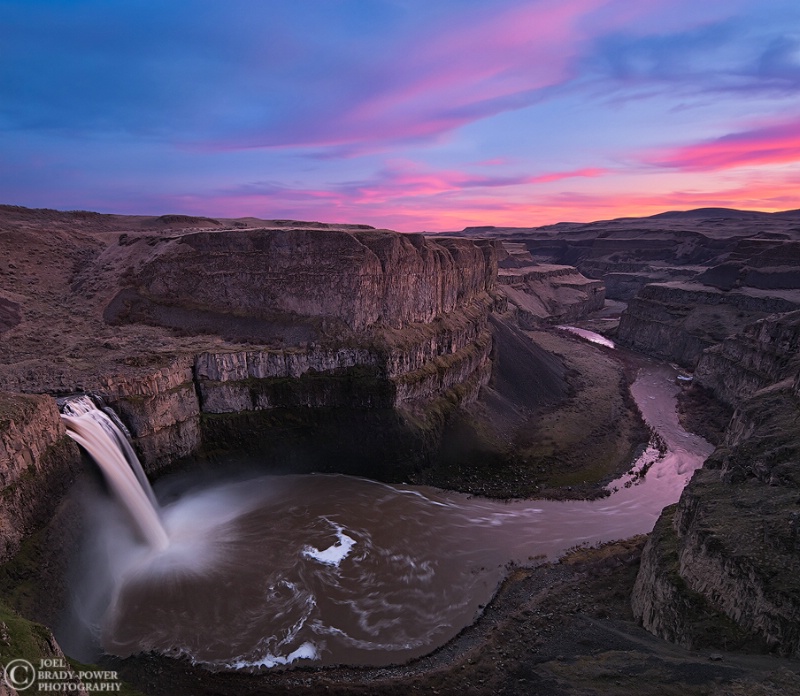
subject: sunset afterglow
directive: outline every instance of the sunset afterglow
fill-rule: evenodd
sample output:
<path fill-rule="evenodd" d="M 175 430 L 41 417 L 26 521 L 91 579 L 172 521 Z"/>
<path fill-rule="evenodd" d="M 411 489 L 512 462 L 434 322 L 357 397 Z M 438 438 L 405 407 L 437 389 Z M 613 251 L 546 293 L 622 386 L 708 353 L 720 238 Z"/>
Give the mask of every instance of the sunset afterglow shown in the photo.
<path fill-rule="evenodd" d="M 469 225 L 534 225 L 652 214 L 671 209 L 722 206 L 770 211 L 800 208 L 800 5 L 795 1 L 689 0 L 450 0 L 214 1 L 0 0 L 0 144 L 0 203 L 101 212 L 275 218 L 360 223 L 406 231 L 457 230 Z"/>

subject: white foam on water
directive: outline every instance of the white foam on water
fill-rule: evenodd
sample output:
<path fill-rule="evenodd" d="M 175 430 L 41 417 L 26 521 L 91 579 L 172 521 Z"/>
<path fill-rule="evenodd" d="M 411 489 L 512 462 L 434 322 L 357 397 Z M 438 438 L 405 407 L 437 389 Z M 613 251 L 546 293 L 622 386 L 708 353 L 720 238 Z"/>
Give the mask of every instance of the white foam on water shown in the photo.
<path fill-rule="evenodd" d="M 321 563 L 339 568 L 340 563 L 350 554 L 352 548 L 357 544 L 356 540 L 345 534 L 342 526 L 325 518 L 327 522 L 335 528 L 338 541 L 326 549 L 321 550 L 311 546 L 305 546 L 301 553 L 306 557 L 311 558 Z"/>
<path fill-rule="evenodd" d="M 399 640 L 395 642 L 380 642 L 354 638 L 340 628 L 332 626 L 323 625 L 316 621 L 312 626 L 312 630 L 316 633 L 335 637 L 343 643 L 349 646 L 363 650 L 374 651 L 392 651 L 412 649 L 427 644 L 427 634 L 425 639 L 403 640 Z M 435 631 L 440 626 L 431 626 L 430 632 Z"/>
<path fill-rule="evenodd" d="M 274 655 L 268 652 L 263 656 L 255 660 L 238 660 L 227 664 L 227 668 L 236 669 L 258 668 L 260 667 L 269 668 L 290 664 L 300 659 L 314 660 L 319 659 L 320 655 L 316 645 L 310 642 L 306 642 L 286 656 Z"/>

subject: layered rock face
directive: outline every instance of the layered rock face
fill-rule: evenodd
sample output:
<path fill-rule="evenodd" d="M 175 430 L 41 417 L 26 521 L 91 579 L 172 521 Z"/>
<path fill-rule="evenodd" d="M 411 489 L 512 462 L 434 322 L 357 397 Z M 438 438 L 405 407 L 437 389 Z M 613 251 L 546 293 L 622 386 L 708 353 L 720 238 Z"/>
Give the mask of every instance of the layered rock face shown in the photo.
<path fill-rule="evenodd" d="M 687 486 L 676 508 L 665 511 L 645 549 L 632 605 L 646 628 L 656 634 L 691 647 L 714 645 L 721 647 L 760 646 L 783 655 L 800 656 L 800 515 L 796 509 L 800 486 L 800 401 L 798 397 L 800 358 L 797 351 L 800 311 L 756 322 L 718 348 L 703 354 L 697 377 L 721 398 L 737 406 L 722 444 Z"/>
<path fill-rule="evenodd" d="M 164 367 L 138 376 L 111 376 L 93 389 L 119 413 L 134 437 L 145 466 L 151 470 L 197 451 L 218 425 L 212 416 L 262 413 L 274 417 L 279 414 L 291 419 L 291 412 L 336 409 L 383 412 L 389 417 L 396 412 L 426 418 L 433 402 L 448 400 L 451 408 L 474 400 L 491 375 L 491 335 L 487 325 L 488 301 L 465 307 L 457 316 L 444 316 L 427 325 L 412 325 L 402 330 L 373 333 L 364 347 L 303 347 L 204 352 L 179 358 Z"/>
<path fill-rule="evenodd" d="M 142 369 L 107 375 L 88 389 L 98 395 L 119 414 L 135 439 L 135 443 L 144 466 L 151 470 L 191 454 L 199 448 L 201 443 L 199 402 L 194 382 L 194 356 L 186 355 L 171 359 L 155 369 Z"/>
<path fill-rule="evenodd" d="M 22 539 L 48 519 L 59 500 L 71 483 L 80 458 L 77 446 L 68 438 L 54 400 L 44 395 L 20 395 L 0 392 L 0 494 L 2 501 L 0 508 L 0 563 L 9 559 L 18 549 Z"/>
<path fill-rule="evenodd" d="M 617 338 L 622 345 L 694 368 L 705 349 L 718 344 L 757 319 L 776 313 L 789 312 L 800 308 L 800 274 L 796 269 L 800 243 L 787 240 L 789 232 L 764 232 L 742 238 L 735 235 L 698 245 L 697 239 L 687 243 L 691 250 L 683 265 L 678 266 L 680 253 L 662 257 L 660 264 L 651 264 L 645 281 L 633 295 L 628 295 L 628 307 L 621 317 Z M 614 265 L 605 261 L 610 295 L 617 294 L 617 281 L 627 282 L 614 269 Z M 663 274 L 672 279 L 667 282 L 655 282 Z"/>
<path fill-rule="evenodd" d="M 500 288 L 508 299 L 509 304 L 516 308 L 517 317 L 521 325 L 526 328 L 534 328 L 546 322 L 559 323 L 574 321 L 590 313 L 603 307 L 605 300 L 605 287 L 603 281 L 587 279 L 575 267 L 547 264 L 541 264 L 512 268 L 501 268 L 498 277 Z"/>
<path fill-rule="evenodd" d="M 716 286 L 726 290 L 744 286 L 768 290 L 800 288 L 800 243 L 765 239 L 745 239 L 737 244 L 723 262 L 708 269 L 699 278 L 703 283 Z"/>
<path fill-rule="evenodd" d="M 116 282 L 123 286 L 110 297 L 103 315 L 106 321 L 122 327 L 156 325 L 181 332 L 191 346 L 153 354 L 128 356 L 102 371 L 81 375 L 80 388 L 95 392 L 117 411 L 131 431 L 146 467 L 151 470 L 197 451 L 204 444 L 232 438 L 234 416 L 250 413 L 244 427 L 251 432 L 263 430 L 253 419 L 256 413 L 271 419 L 303 419 L 311 408 L 326 413 L 333 409 L 380 414 L 393 421 L 404 414 L 425 426 L 441 418 L 442 412 L 472 401 L 490 377 L 492 344 L 488 321 L 497 270 L 495 243 L 400 234 L 382 231 L 283 228 L 196 232 L 170 236 L 122 235 L 105 249 L 91 266 L 79 271 L 77 286 L 91 289 Z M 69 375 L 60 374 L 57 390 L 69 391 Z M 207 331 L 222 336 L 202 338 Z"/>
<path fill-rule="evenodd" d="M 5 345 L 0 366 L 0 390 L 61 395 L 88 390 L 103 398 L 128 426 L 145 467 L 151 471 L 197 452 L 248 446 L 265 456 L 265 464 L 304 470 L 328 468 L 387 477 L 421 466 L 437 447 L 437 436 L 450 412 L 475 399 L 490 375 L 492 340 L 487 318 L 496 301 L 497 252 L 494 242 L 393 233 L 352 226 L 280 222 L 254 229 L 253 222 L 168 217 L 143 219 L 12 209 L 13 218 L 0 233 L 0 251 L 15 263 L 0 265 L 0 327 Z M 8 397 L 15 415 L 0 426 L 4 448 L 10 453 L 0 467 L 0 491 L 12 502 L 3 508 L 1 553 L 10 553 L 53 501 L 47 479 L 52 468 L 55 482 L 69 479 L 79 451 L 64 435 L 53 398 L 16 393 Z M 396 457 L 391 472 L 383 460 Z"/>
<path fill-rule="evenodd" d="M 697 365 L 704 350 L 719 343 L 757 319 L 776 313 L 789 312 L 800 308 L 800 289 L 786 290 L 779 293 L 751 288 L 728 292 L 696 283 L 673 283 L 647 284 L 628 305 L 620 320 L 617 337 L 620 343 L 640 351 L 693 368 Z"/>
<path fill-rule="evenodd" d="M 536 262 L 572 265 L 588 277 L 604 280 L 608 299 L 629 301 L 647 284 L 691 280 L 714 269 L 697 282 L 725 289 L 742 286 L 764 289 L 788 289 L 800 287 L 797 271 L 797 248 L 800 237 L 795 214 L 771 214 L 721 209 L 700 209 L 692 211 L 667 213 L 645 218 L 626 218 L 588 223 L 562 223 L 536 228 L 508 228 L 494 227 L 466 228 L 462 234 L 496 238 L 525 249 Z"/>
<path fill-rule="evenodd" d="M 490 289 L 493 259 L 476 244 L 454 239 L 431 240 L 418 235 L 401 235 L 389 232 L 351 232 L 310 229 L 275 229 L 191 233 L 172 238 L 123 239 L 128 253 L 113 248 L 100 257 L 98 263 L 112 262 L 130 269 L 129 283 L 111 304 L 107 317 L 122 322 L 143 318 L 169 325 L 178 312 L 197 311 L 213 316 L 232 316 L 260 323 L 277 323 L 288 326 L 293 320 L 316 325 L 323 334 L 342 328 L 358 332 L 377 324 L 397 328 L 413 323 L 432 321 L 437 316 L 450 313 Z"/>
<path fill-rule="evenodd" d="M 792 358 L 800 351 L 800 312 L 771 316 L 747 326 L 739 333 L 725 339 L 722 343 L 704 352 L 699 361 L 695 374 L 696 382 L 713 391 L 718 399 L 729 405 L 734 406 L 761 389 L 794 375 Z"/>

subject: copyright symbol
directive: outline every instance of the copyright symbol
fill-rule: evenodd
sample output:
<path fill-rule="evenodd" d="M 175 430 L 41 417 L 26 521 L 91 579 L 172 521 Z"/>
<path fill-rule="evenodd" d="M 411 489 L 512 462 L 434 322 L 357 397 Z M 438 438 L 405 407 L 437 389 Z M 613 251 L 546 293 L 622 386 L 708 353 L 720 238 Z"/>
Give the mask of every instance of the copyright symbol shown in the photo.
<path fill-rule="evenodd" d="M 4 669 L 4 680 L 7 686 L 18 691 L 26 690 L 33 685 L 36 675 L 36 671 L 33 665 L 28 661 L 24 659 L 14 659 L 7 663 Z"/>

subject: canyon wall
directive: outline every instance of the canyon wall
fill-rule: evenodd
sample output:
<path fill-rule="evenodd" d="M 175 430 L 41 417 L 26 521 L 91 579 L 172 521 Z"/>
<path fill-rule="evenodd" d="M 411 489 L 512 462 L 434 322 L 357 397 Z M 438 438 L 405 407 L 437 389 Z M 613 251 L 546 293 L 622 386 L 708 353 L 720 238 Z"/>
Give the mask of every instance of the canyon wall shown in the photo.
<path fill-rule="evenodd" d="M 501 268 L 498 273 L 498 282 L 510 305 L 516 309 L 516 315 L 521 327 L 533 329 L 545 323 L 562 323 L 575 321 L 603 307 L 605 300 L 605 287 L 603 281 L 586 278 L 575 267 L 549 264 L 540 264 L 519 267 Z"/>
<path fill-rule="evenodd" d="M 244 336 L 269 336 L 265 346 L 234 350 L 209 350 L 180 358 L 152 374 L 132 381 L 111 377 L 99 390 L 128 424 L 149 469 L 195 451 L 202 443 L 223 447 L 226 441 L 248 439 L 233 434 L 236 414 L 248 414 L 239 420 L 251 439 L 264 445 L 265 429 L 281 432 L 281 420 L 300 419 L 337 409 L 336 419 L 348 410 L 357 424 L 381 414 L 396 427 L 398 413 L 426 421 L 439 410 L 431 405 L 447 400 L 452 408 L 475 399 L 490 375 L 491 335 L 487 324 L 497 268 L 495 244 L 376 231 L 250 230 L 229 234 L 197 233 L 153 245 L 159 251 L 142 253 L 149 240 L 125 241 L 134 259 L 143 259 L 121 293 L 134 293 L 150 303 L 147 320 L 159 322 L 164 308 L 232 315 L 246 323 Z M 308 332 L 299 339 L 284 327 L 307 326 Z M 126 323 L 138 318 L 118 311 L 112 321 Z M 380 425 L 372 422 L 377 447 Z M 118 248 L 108 254 L 119 259 Z M 109 305 L 117 306 L 119 294 Z"/>
<path fill-rule="evenodd" d="M 23 279 L 13 267 L 9 275 L 19 311 L 0 305 L 6 353 L 0 368 L 0 388 L 12 392 L 0 398 L 0 560 L 13 554 L 21 540 L 42 522 L 66 487 L 80 458 L 78 448 L 66 437 L 53 397 L 20 392 L 48 392 L 53 396 L 85 391 L 97 394 L 120 415 L 147 470 L 152 472 L 190 455 L 249 449 L 275 469 L 332 470 L 399 479 L 431 458 L 448 415 L 474 399 L 491 375 L 492 336 L 487 319 L 496 302 L 497 248 L 493 242 L 442 237 L 432 238 L 352 227 L 283 225 L 275 228 L 202 231 L 142 230 L 109 234 L 103 229 L 88 240 L 63 228 L 51 236 L 24 226 L 7 240 L 10 252 L 23 253 L 29 241 L 32 259 L 57 258 L 58 247 L 70 254 L 54 271 Z"/>
<path fill-rule="evenodd" d="M 671 282 L 647 284 L 628 304 L 626 311 L 622 314 L 616 340 L 622 345 L 693 369 L 697 365 L 704 350 L 720 343 L 727 337 L 736 333 L 754 321 L 774 313 L 788 312 L 800 309 L 800 290 L 795 289 L 778 292 L 752 288 L 743 288 L 733 291 L 726 291 L 698 283 Z"/>
<path fill-rule="evenodd" d="M 311 408 L 328 414 L 333 408 L 372 412 L 424 426 L 440 425 L 443 413 L 475 399 L 490 375 L 492 341 L 488 323 L 497 272 L 496 244 L 490 242 L 353 229 L 280 229 L 235 230 L 162 235 L 125 233 L 106 246 L 93 263 L 81 268 L 71 286 L 93 300 L 105 288 L 106 304 L 102 315 L 106 324 L 150 333 L 163 348 L 158 351 L 126 351 L 112 360 L 103 353 L 83 372 L 65 366 L 62 358 L 23 379 L 12 373 L 5 383 L 30 390 L 91 391 L 102 397 L 128 425 L 146 468 L 152 470 L 200 450 L 204 442 L 218 443 L 216 431 L 222 428 L 229 438 L 234 415 L 269 412 L 270 418 L 303 419 Z M 252 421 L 246 429 L 260 432 L 263 427 Z M 116 347 L 120 339 L 106 341 L 107 346 Z"/>
<path fill-rule="evenodd" d="M 173 327 L 182 322 L 187 330 L 213 330 L 215 320 L 221 327 L 238 322 L 245 337 L 255 331 L 258 337 L 282 340 L 288 344 L 299 342 L 291 334 L 293 325 L 306 326 L 313 337 L 363 332 L 376 325 L 394 328 L 431 321 L 437 316 L 450 314 L 492 288 L 497 261 L 491 244 L 466 240 L 405 235 L 384 231 L 358 231 L 303 229 L 262 229 L 187 233 L 174 237 L 127 237 L 101 254 L 96 265 L 124 279 L 123 287 L 106 309 L 106 320 L 117 323 L 144 321 Z M 209 326 L 190 323 L 203 321 L 205 317 Z"/>
<path fill-rule="evenodd" d="M 72 482 L 80 460 L 78 448 L 67 435 L 54 400 L 44 395 L 25 395 L 0 392 L 0 513 L 0 563 L 8 560 L 18 549 L 22 539 L 48 520 L 57 504 Z"/>
<path fill-rule="evenodd" d="M 105 375 L 87 389 L 101 397 L 105 403 L 115 410 L 134 438 L 134 444 L 145 468 L 152 470 L 194 453 L 201 445 L 199 402 L 194 382 L 194 357 L 189 354 L 169 358 L 155 366 L 131 367 L 123 371 Z"/>
<path fill-rule="evenodd" d="M 138 374 L 110 375 L 92 389 L 117 411 L 130 430 L 147 470 L 152 470 L 197 451 L 206 441 L 218 441 L 215 432 L 223 422 L 225 430 L 230 430 L 232 416 L 261 413 L 276 418 L 291 419 L 310 415 L 308 411 L 353 410 L 380 413 L 393 420 L 397 414 L 424 421 L 437 414 L 440 402 L 445 399 L 450 408 L 473 401 L 490 376 L 492 342 L 488 324 L 489 296 L 426 324 L 410 324 L 401 329 L 373 330 L 363 346 L 305 346 L 205 352 L 176 358 L 164 366 Z M 374 436 L 380 438 L 380 426 L 373 422 Z M 259 428 L 251 419 L 247 429 Z M 272 419 L 270 428 L 280 425 Z"/>
<path fill-rule="evenodd" d="M 800 654 L 800 516 L 796 509 L 800 487 L 800 398 L 800 356 L 797 349 L 800 329 L 800 311 L 759 320 L 703 355 L 697 372 L 699 383 L 736 408 L 722 443 L 691 480 L 676 507 L 665 511 L 646 547 L 632 602 L 634 610 L 647 630 L 690 647 L 758 648 L 796 657 Z"/>
<path fill-rule="evenodd" d="M 721 343 L 706 350 L 699 360 L 695 374 L 696 382 L 714 392 L 715 396 L 726 404 L 734 406 L 764 387 L 779 382 L 792 375 L 793 364 L 792 359 L 800 349 L 800 312 L 791 312 L 786 314 L 770 316 L 747 326 L 740 332 L 728 337 Z"/>

